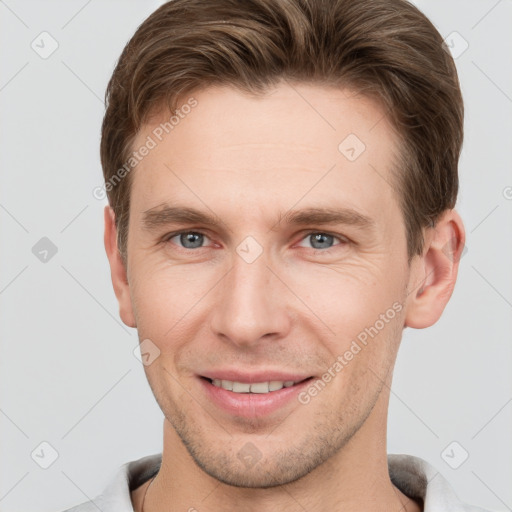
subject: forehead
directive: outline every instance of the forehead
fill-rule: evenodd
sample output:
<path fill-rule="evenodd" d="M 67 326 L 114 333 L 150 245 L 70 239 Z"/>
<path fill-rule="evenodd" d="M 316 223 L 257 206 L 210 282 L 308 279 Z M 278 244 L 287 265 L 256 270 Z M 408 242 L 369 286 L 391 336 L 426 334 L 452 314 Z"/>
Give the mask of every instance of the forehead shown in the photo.
<path fill-rule="evenodd" d="M 295 204 L 310 207 L 357 207 L 361 213 L 378 217 L 383 205 L 393 203 L 390 214 L 398 212 L 391 174 L 396 148 L 396 137 L 383 109 L 375 101 L 347 90 L 300 84 L 282 84 L 263 96 L 250 96 L 230 87 L 212 87 L 184 97 L 178 107 L 178 117 L 162 111 L 142 128 L 135 139 L 134 150 L 140 147 L 151 138 L 153 147 L 132 172 L 132 208 L 135 215 L 161 204 L 178 201 L 204 208 L 210 202 L 219 216 L 235 212 L 241 219 L 244 213 L 254 215 L 272 210 L 287 211 Z"/>

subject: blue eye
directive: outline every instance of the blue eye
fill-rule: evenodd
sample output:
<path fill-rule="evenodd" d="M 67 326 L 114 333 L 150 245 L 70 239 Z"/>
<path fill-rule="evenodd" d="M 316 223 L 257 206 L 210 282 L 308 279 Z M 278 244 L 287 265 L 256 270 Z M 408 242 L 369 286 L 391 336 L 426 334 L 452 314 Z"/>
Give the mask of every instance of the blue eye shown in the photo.
<path fill-rule="evenodd" d="M 308 233 L 301 241 L 299 245 L 303 247 L 307 247 L 324 252 L 328 252 L 328 250 L 338 245 L 342 245 L 349 242 L 349 241 L 343 238 L 326 233 L 317 231 Z M 192 231 L 183 231 L 178 233 L 170 234 L 165 240 L 166 242 L 170 242 L 184 249 L 191 250 L 207 247 L 205 244 L 209 239 L 206 235 L 200 232 Z M 303 245 L 306 241 L 310 241 L 307 245 Z M 339 243 L 335 244 L 336 239 Z"/>
<path fill-rule="evenodd" d="M 301 242 L 300 246 L 304 240 L 309 240 L 312 248 L 318 250 L 329 249 L 333 247 L 334 240 L 337 240 L 341 242 L 345 242 L 338 237 L 322 232 L 312 232 L 307 235 Z"/>
<path fill-rule="evenodd" d="M 176 238 L 179 240 L 179 245 L 186 249 L 194 249 L 201 248 L 203 244 L 205 238 L 206 238 L 204 234 L 197 232 L 190 231 L 188 232 L 182 232 L 168 238 L 167 241 L 171 242 L 170 241 Z"/>

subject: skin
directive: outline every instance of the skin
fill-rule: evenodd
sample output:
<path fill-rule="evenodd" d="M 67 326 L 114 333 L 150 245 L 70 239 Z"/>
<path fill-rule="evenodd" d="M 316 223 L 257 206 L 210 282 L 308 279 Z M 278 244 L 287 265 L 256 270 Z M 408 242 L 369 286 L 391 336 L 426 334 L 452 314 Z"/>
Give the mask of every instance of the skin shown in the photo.
<path fill-rule="evenodd" d="M 138 330 L 140 340 L 150 339 L 161 353 L 144 371 L 164 415 L 163 465 L 145 496 L 144 512 L 172 510 L 282 512 L 338 510 L 420 511 L 423 503 L 407 498 L 389 480 L 386 450 L 386 423 L 393 368 L 404 327 L 425 328 L 437 322 L 452 293 L 465 237 L 463 223 L 455 210 L 447 210 L 435 228 L 425 229 L 425 251 L 407 264 L 405 226 L 391 182 L 397 138 L 381 106 L 352 92 L 313 85 L 282 83 L 263 97 L 251 97 L 229 87 L 211 87 L 194 93 L 198 105 L 133 169 L 127 265 L 123 264 L 117 249 L 113 210 L 105 207 L 105 245 L 123 323 Z M 206 398 L 196 374 L 220 367 L 278 369 L 320 377 L 365 329 L 396 303 L 402 308 L 306 406 L 295 400 L 271 415 L 243 418 L 223 412 Z M 375 220 L 371 231 L 344 224 L 278 224 L 279 214 L 310 207 L 349 207 Z M 151 230 L 144 228 L 143 213 L 167 203 L 213 212 L 223 221 L 219 226 L 184 223 L 164 225 Z M 355 133 L 367 148 L 355 161 L 349 161 L 337 148 L 349 133 Z M 252 236 L 264 250 L 254 262 L 248 264 L 235 250 L 247 236 Z M 248 470 L 236 455 L 248 441 L 256 447 L 262 458 Z M 183 247 L 183 238 L 165 236 L 181 230 L 204 233 L 202 248 Z M 141 128 L 133 147 L 139 147 L 168 114 L 163 112 Z M 149 481 L 131 493 L 135 511 L 139 509 Z M 310 234 L 330 234 L 319 247 Z M 447 257 L 446 246 L 451 243 L 452 257 Z"/>

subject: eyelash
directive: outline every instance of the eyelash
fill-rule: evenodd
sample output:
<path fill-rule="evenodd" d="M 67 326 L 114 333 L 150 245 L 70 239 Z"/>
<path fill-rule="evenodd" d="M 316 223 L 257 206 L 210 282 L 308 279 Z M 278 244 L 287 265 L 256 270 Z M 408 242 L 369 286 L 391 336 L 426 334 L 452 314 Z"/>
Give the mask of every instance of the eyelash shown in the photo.
<path fill-rule="evenodd" d="M 300 241 L 301 242 L 311 235 L 315 234 L 319 234 L 331 236 L 335 239 L 337 239 L 340 243 L 326 249 L 316 249 L 311 247 L 312 250 L 328 254 L 337 247 L 349 244 L 352 241 L 343 235 L 339 235 L 325 231 L 311 230 L 304 233 Z M 181 231 L 175 232 L 169 234 L 164 237 L 163 242 L 165 243 L 169 243 L 171 239 L 179 235 L 192 233 L 202 235 L 209 238 L 207 234 L 199 230 L 185 230 Z M 185 248 L 175 244 L 180 250 L 191 251 L 208 248 L 206 247 L 201 247 L 194 249 Z"/>

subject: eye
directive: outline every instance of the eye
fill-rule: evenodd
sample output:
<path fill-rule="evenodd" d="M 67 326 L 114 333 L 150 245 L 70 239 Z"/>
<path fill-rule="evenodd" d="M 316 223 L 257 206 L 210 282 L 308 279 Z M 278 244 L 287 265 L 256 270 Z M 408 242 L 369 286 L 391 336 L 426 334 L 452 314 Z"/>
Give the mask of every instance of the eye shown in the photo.
<path fill-rule="evenodd" d="M 327 250 L 333 248 L 333 243 L 336 239 L 342 243 L 337 245 L 348 243 L 348 240 L 340 237 L 323 232 L 311 232 L 302 239 L 299 245 L 304 247 L 303 243 L 309 241 L 311 247 L 316 250 Z"/>
<path fill-rule="evenodd" d="M 167 242 L 171 242 L 176 245 L 180 246 L 185 249 L 195 249 L 203 247 L 204 241 L 209 238 L 204 234 L 199 232 L 191 231 L 185 231 L 173 234 L 172 234 L 167 237 L 165 241 Z"/>
<path fill-rule="evenodd" d="M 325 252 L 337 245 L 342 245 L 347 243 L 350 241 L 342 237 L 323 232 L 309 232 L 300 242 L 298 246 L 307 247 Z M 203 233 L 195 231 L 183 231 L 181 232 L 173 233 L 167 236 L 164 241 L 166 242 L 170 242 L 179 247 L 190 250 L 206 247 L 205 242 L 210 239 Z M 303 245 L 309 242 L 310 245 Z M 333 243 L 337 240 L 338 244 Z"/>

